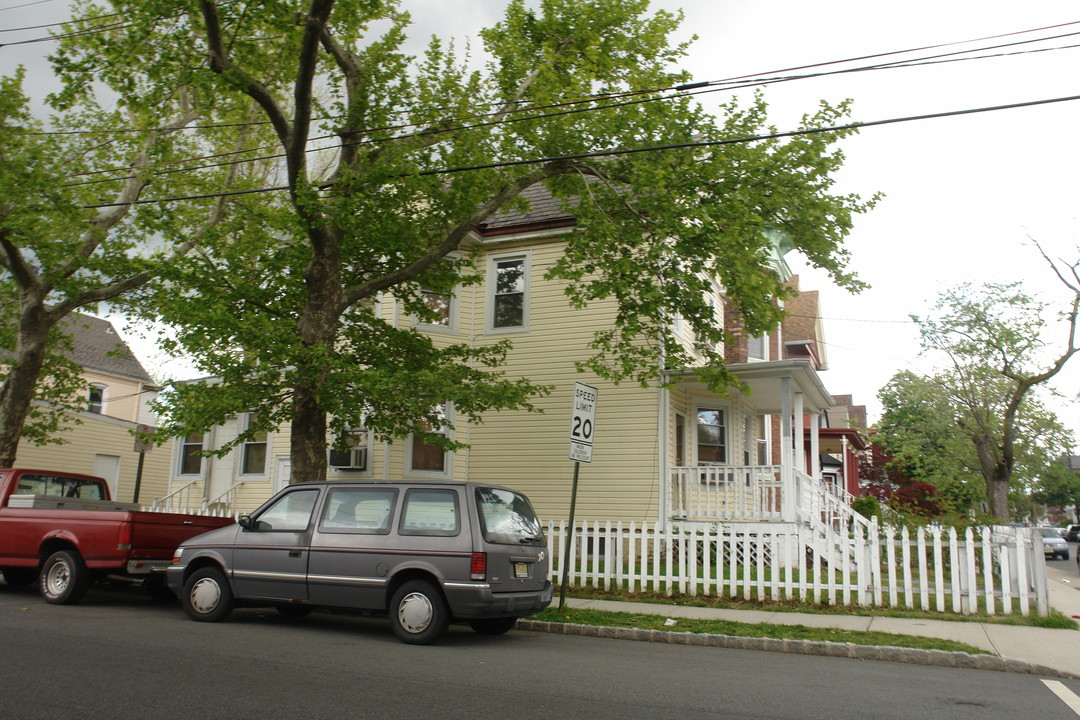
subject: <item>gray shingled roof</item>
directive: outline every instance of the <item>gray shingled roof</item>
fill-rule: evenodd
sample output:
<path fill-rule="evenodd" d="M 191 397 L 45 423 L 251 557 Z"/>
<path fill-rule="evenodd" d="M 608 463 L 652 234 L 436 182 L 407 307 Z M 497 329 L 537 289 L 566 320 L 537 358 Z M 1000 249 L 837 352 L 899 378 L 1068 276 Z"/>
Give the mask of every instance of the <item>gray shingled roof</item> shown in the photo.
<path fill-rule="evenodd" d="M 562 219 L 571 219 L 573 216 L 562 208 L 562 201 L 553 197 L 546 187 L 538 183 L 526 189 L 520 196 L 529 201 L 530 205 L 528 212 L 511 211 L 494 216 L 486 223 L 481 225 L 482 229 L 493 229 L 524 225 Z"/>
<path fill-rule="evenodd" d="M 62 328 L 73 335 L 73 348 L 72 359 L 82 367 L 122 376 L 153 384 L 152 379 L 110 322 L 99 318 L 76 313 L 61 322 Z"/>

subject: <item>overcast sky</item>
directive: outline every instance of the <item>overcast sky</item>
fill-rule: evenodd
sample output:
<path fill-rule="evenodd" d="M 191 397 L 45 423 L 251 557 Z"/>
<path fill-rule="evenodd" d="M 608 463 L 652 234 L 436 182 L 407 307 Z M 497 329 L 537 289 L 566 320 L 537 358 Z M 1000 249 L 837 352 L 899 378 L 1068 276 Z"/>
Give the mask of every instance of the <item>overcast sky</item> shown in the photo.
<path fill-rule="evenodd" d="M 1073 261 L 1080 257 L 1078 215 L 1080 101 L 871 127 L 843 145 L 848 160 L 838 179 L 841 192 L 886 195 L 875 210 L 859 218 L 849 240 L 855 272 L 872 287 L 857 297 L 835 289 L 821 274 L 801 268 L 797 258 L 788 257 L 801 275 L 803 289 L 819 289 L 830 364 L 822 380 L 833 394 L 852 394 L 876 419 L 880 409 L 875 395 L 897 370 L 929 371 L 929 361 L 919 358 L 915 327 L 907 316 L 924 314 L 939 292 L 963 282 L 1022 280 L 1049 300 L 1063 298 L 1052 276 L 1028 238 L 1035 238 L 1053 254 Z M 686 33 L 699 35 L 685 66 L 698 81 L 767 74 L 774 70 L 970 40 L 1080 21 L 1080 7 L 1072 0 L 910 0 L 904 3 L 876 3 L 863 0 L 662 0 L 651 7 L 684 10 Z M 855 120 L 873 121 L 1044 100 L 1080 94 L 1075 81 L 1080 58 L 1080 23 L 1032 33 L 916 52 L 896 57 L 913 58 L 1061 35 L 1041 42 L 971 53 L 998 57 L 838 75 L 771 85 L 764 90 L 779 130 L 794 129 L 802 113 L 814 111 L 818 100 L 853 99 Z M 433 33 L 475 38 L 477 29 L 498 19 L 503 0 L 405 0 L 416 22 L 413 35 L 419 41 Z M 0 0 L 0 30 L 57 21 L 66 17 L 65 0 Z M 0 47 L 0 72 L 7 74 L 22 62 L 33 70 L 28 89 L 47 88 L 49 78 L 39 60 L 49 43 Z M 1072 397 L 1080 386 L 1080 359 L 1055 384 Z M 1062 404 L 1055 410 L 1080 435 L 1080 407 Z M 0 34 L 0 42 L 12 42 L 42 35 L 38 30 Z M 700 96 L 709 107 L 731 98 L 727 92 Z M 835 67 L 864 66 L 873 61 L 858 61 Z"/>

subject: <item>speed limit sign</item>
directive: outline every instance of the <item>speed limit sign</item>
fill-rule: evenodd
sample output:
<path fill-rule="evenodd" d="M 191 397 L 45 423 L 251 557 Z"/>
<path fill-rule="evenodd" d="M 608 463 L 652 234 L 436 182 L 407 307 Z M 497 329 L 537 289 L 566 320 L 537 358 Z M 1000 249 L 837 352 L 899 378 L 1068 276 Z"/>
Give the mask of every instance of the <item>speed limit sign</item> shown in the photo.
<path fill-rule="evenodd" d="M 595 426 L 595 416 L 598 393 L 596 388 L 579 382 L 574 385 L 571 421 L 569 434 L 570 444 L 569 460 L 590 463 L 591 459 Z"/>

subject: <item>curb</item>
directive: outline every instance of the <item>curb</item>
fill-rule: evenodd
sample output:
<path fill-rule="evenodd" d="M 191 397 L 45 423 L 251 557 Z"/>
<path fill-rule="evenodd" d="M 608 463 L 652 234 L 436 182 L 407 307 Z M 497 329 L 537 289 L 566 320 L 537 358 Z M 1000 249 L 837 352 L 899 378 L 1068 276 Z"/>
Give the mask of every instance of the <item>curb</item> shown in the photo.
<path fill-rule="evenodd" d="M 924 665 L 931 666 L 1018 673 L 1069 679 L 1080 679 L 1078 675 L 1019 659 L 955 651 L 929 650 L 892 646 L 876 646 L 820 641 L 735 636 L 727 635 L 611 627 L 549 622 L 519 618 L 516 625 L 519 630 L 567 635 L 625 640 L 789 653 Z"/>

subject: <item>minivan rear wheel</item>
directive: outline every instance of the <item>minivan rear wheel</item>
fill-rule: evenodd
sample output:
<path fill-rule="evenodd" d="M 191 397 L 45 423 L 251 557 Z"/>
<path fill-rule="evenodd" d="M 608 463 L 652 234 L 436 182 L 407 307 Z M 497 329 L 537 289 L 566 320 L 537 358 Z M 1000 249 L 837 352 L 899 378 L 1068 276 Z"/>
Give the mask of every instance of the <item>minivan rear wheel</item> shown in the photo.
<path fill-rule="evenodd" d="M 439 588 L 425 580 L 409 580 L 397 589 L 391 599 L 389 617 L 392 630 L 397 638 L 405 643 L 421 645 L 434 643 L 443 635 L 449 624 L 449 611 Z"/>
<path fill-rule="evenodd" d="M 505 633 L 514 628 L 518 618 L 516 617 L 476 619 L 468 621 L 469 626 L 477 633 L 485 635 L 500 635 Z"/>

